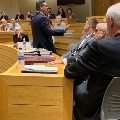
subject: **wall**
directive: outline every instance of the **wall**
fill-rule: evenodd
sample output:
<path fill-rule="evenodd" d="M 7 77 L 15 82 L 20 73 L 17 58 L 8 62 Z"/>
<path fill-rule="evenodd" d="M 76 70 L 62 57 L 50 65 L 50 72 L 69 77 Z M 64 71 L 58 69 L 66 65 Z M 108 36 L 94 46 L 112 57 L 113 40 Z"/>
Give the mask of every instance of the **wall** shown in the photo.
<path fill-rule="evenodd" d="M 9 14 L 9 18 L 14 17 L 15 17 L 16 14 L 19 9 L 24 15 L 25 15 L 28 10 L 30 10 L 34 15 L 36 11 L 35 7 L 36 5 L 36 1 L 38 0 L 0 0 L 1 2 L 0 7 L 0 11 L 4 10 L 5 11 L 8 16 Z M 86 0 L 85 3 L 86 4 L 78 5 L 73 6 L 75 5 L 67 6 L 62 6 L 64 9 L 66 13 L 67 8 L 70 7 L 71 7 L 77 18 L 81 18 L 80 19 L 81 22 L 85 22 L 86 15 L 87 16 L 91 15 L 91 0 Z M 57 12 L 57 11 L 60 6 L 57 6 L 57 0 L 46 0 L 46 1 L 48 5 L 48 7 L 51 7 L 52 9 L 52 11 L 56 16 Z"/>
<path fill-rule="evenodd" d="M 18 0 L 0 0 L 0 14 L 2 10 L 3 11 L 4 9 L 5 13 L 10 17 L 8 18 L 15 17 L 16 13 L 17 10 L 18 12 Z"/>

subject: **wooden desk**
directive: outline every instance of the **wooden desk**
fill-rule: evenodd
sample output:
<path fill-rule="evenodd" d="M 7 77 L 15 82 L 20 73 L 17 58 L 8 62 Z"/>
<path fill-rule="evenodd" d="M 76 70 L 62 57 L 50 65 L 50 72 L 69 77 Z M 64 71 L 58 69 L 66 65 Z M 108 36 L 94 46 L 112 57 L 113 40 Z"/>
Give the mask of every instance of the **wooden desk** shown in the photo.
<path fill-rule="evenodd" d="M 5 72 L 1 74 L 0 75 L 0 120 L 72 120 L 72 104 L 73 84 L 73 80 L 69 80 L 64 77 L 64 66 L 63 64 L 59 64 L 55 65 L 59 68 L 58 74 L 47 74 L 27 73 L 20 73 L 20 69 L 17 68 L 17 61 L 12 67 Z M 60 57 L 56 55 L 55 55 L 57 59 L 60 59 Z M 52 66 L 46 63 L 45 65 L 47 65 Z"/>

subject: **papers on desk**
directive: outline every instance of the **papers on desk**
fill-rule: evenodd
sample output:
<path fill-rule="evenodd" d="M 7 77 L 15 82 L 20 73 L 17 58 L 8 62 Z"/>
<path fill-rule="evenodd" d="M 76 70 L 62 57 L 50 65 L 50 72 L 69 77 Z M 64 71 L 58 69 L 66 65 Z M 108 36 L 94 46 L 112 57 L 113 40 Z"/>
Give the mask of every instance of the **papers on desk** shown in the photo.
<path fill-rule="evenodd" d="M 51 55 L 52 53 L 52 51 L 49 51 L 45 49 L 32 49 L 28 50 L 24 50 L 24 54 L 27 55 L 35 55 L 33 54 L 37 55 L 35 54 L 44 55 Z"/>
<path fill-rule="evenodd" d="M 43 65 L 38 65 L 40 66 L 36 65 L 24 65 L 24 66 L 21 72 L 24 73 L 45 73 L 45 74 L 49 73 L 54 74 L 58 72 L 58 68 L 56 67 L 50 67 Z"/>

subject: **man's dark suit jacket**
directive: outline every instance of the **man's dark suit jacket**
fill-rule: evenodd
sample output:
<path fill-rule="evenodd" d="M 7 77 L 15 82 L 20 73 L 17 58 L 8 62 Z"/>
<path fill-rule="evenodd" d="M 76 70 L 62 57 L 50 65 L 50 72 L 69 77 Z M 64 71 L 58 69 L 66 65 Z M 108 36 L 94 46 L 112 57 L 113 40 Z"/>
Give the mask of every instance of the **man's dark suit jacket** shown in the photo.
<path fill-rule="evenodd" d="M 15 18 L 15 20 L 19 19 L 24 20 L 24 15 L 22 13 L 18 18 L 18 13 Z"/>
<path fill-rule="evenodd" d="M 80 57 L 80 52 L 84 50 L 82 49 L 85 49 L 90 43 L 94 41 L 94 38 L 93 34 L 90 34 L 89 37 L 86 38 L 86 35 L 84 35 L 81 37 L 79 42 L 75 45 L 73 49 L 72 49 L 62 56 L 62 58 L 67 58 L 67 63 L 75 62 L 76 60 L 76 58 Z M 79 45 L 81 44 L 84 39 L 87 39 L 87 41 L 83 43 L 81 47 L 78 49 Z M 75 50 L 76 52 L 73 56 L 72 53 L 74 53 Z M 81 52 L 81 54 L 82 54 L 82 53 Z"/>
<path fill-rule="evenodd" d="M 22 39 L 17 37 L 17 34 L 13 35 L 13 39 L 14 43 L 21 42 L 23 42 L 23 38 L 25 38 L 25 41 L 28 42 L 29 42 L 29 39 L 27 34 L 23 34 L 22 32 Z"/>
<path fill-rule="evenodd" d="M 1 16 L 0 19 L 1 21 L 4 17 L 5 20 L 8 20 L 8 16 L 6 14 L 5 16 Z"/>
<path fill-rule="evenodd" d="M 101 105 L 103 96 L 106 89 L 112 78 L 116 76 L 120 76 L 120 33 L 119 33 L 114 36 L 115 37 L 95 41 L 90 44 L 87 49 L 75 63 L 68 64 L 65 69 L 64 72 L 65 76 L 70 79 L 77 79 L 78 77 L 81 78 L 89 75 L 89 78 L 86 86 L 84 92 L 82 91 L 75 95 L 75 104 L 77 111 L 78 116 L 77 120 L 85 120 L 85 118 L 90 118 L 94 115 L 97 110 Z M 92 119 L 87 119 L 90 120 Z"/>
<path fill-rule="evenodd" d="M 60 29 L 52 30 L 49 24 L 49 22 L 48 18 L 41 13 L 39 13 L 35 15 L 32 21 L 32 25 L 31 23 L 32 27 L 33 41 L 33 47 L 36 48 L 44 48 L 55 53 L 56 53 L 56 50 L 53 43 L 52 36 L 63 36 L 64 34 L 64 30 Z"/>

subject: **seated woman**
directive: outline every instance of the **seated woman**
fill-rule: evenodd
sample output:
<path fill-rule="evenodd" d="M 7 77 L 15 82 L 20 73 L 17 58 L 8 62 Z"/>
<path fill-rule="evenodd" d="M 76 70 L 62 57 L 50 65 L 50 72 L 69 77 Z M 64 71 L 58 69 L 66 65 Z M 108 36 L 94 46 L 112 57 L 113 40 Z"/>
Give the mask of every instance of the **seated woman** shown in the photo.
<path fill-rule="evenodd" d="M 29 42 L 29 39 L 27 34 L 24 34 L 20 27 L 15 27 L 14 32 L 13 39 L 14 43 L 20 42 L 24 42 L 23 41 L 24 38 L 26 42 Z"/>
<path fill-rule="evenodd" d="M 69 8 L 67 9 L 68 17 L 69 18 L 75 18 L 75 14 L 73 13 L 71 8 Z"/>

